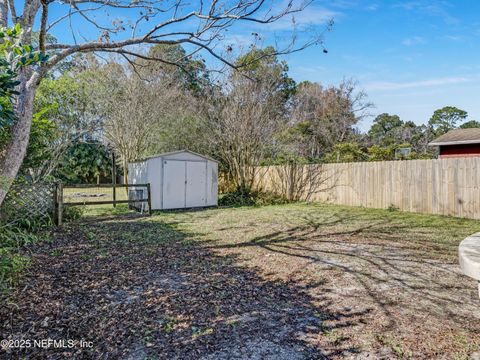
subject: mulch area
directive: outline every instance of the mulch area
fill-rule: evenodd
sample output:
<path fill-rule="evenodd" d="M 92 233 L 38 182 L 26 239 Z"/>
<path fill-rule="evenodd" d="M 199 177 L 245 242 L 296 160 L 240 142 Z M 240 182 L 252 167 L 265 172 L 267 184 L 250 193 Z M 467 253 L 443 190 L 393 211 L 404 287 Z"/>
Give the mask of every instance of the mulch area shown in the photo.
<path fill-rule="evenodd" d="M 205 249 L 184 241 L 184 234 L 166 227 L 160 229 L 158 224 L 128 219 L 122 221 L 75 225 L 55 234 L 53 243 L 44 243 L 33 250 L 33 264 L 12 293 L 2 299 L 0 314 L 0 339 L 37 340 L 46 339 L 87 341 L 92 343 L 92 348 L 80 348 L 78 343 L 72 348 L 32 348 L 0 350 L 0 358 L 16 358 L 20 357 L 58 359 L 70 358 L 135 359 L 159 358 L 172 359 L 229 359 L 233 358 L 284 359 L 324 358 L 322 350 L 302 340 L 310 333 L 319 333 L 323 321 L 341 317 L 340 313 L 321 311 L 311 305 L 311 300 L 304 290 L 286 282 L 267 282 L 250 269 L 234 266 L 234 256 L 217 256 Z M 146 234 L 153 235 L 149 241 L 129 241 Z"/>
<path fill-rule="evenodd" d="M 409 241 L 408 227 L 399 229 L 393 224 L 376 221 L 372 224 L 332 222 L 333 228 L 321 219 L 300 224 L 290 208 L 272 209 L 226 214 L 221 212 L 173 214 L 141 218 L 132 216 L 105 218 L 71 225 L 56 233 L 52 242 L 40 244 L 32 250 L 33 263 L 11 294 L 0 299 L 0 339 L 23 340 L 59 339 L 91 342 L 92 347 L 53 348 L 32 348 L 0 350 L 0 358 L 65 359 L 260 359 L 300 360 L 305 359 L 467 359 L 480 354 L 480 312 L 474 283 L 460 273 L 455 257 L 456 246 L 442 246 L 420 238 L 422 228 L 414 231 L 417 241 Z M 280 212 L 267 218 L 263 212 L 274 210 Z M 283 211 L 292 223 L 280 221 Z"/>

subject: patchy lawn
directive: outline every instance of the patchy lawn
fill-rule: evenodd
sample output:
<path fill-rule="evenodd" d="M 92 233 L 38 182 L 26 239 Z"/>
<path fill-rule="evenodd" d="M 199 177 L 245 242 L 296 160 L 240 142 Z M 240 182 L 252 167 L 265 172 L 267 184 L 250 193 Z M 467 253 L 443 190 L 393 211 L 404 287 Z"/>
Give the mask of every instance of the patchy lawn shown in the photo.
<path fill-rule="evenodd" d="M 93 341 L 93 348 L 51 349 L 28 349 L 7 352 L 14 359 L 21 353 L 40 358 L 62 358 L 67 357 L 144 359 L 148 358 L 215 359 L 295 359 L 342 358 L 369 359 L 416 358 L 466 359 L 480 351 L 480 305 L 475 281 L 460 274 L 457 259 L 457 245 L 465 236 L 480 230 L 480 222 L 443 217 L 324 205 L 295 204 L 255 208 L 212 209 L 203 211 L 160 213 L 149 218 L 132 215 L 111 215 L 111 211 L 100 208 L 94 211 L 81 223 L 71 225 L 56 234 L 54 242 L 38 246 L 34 251 L 32 266 L 0 309 L 0 339 L 67 339 Z"/>

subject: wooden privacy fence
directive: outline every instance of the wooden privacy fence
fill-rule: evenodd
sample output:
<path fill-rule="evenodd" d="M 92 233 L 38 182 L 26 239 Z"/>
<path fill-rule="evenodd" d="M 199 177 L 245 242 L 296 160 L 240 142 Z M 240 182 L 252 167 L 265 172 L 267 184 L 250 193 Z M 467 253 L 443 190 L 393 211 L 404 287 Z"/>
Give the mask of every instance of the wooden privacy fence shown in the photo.
<path fill-rule="evenodd" d="M 387 208 L 393 206 L 404 211 L 444 215 L 480 219 L 480 157 L 465 157 L 446 159 L 346 163 L 315 165 L 304 166 L 319 166 L 320 175 L 324 180 L 309 195 L 309 200 L 313 200 L 337 204 L 375 208 Z M 285 186 L 281 184 L 284 180 L 279 175 L 281 169 L 277 166 L 260 168 L 257 177 L 257 185 L 261 188 L 275 192 Z"/>

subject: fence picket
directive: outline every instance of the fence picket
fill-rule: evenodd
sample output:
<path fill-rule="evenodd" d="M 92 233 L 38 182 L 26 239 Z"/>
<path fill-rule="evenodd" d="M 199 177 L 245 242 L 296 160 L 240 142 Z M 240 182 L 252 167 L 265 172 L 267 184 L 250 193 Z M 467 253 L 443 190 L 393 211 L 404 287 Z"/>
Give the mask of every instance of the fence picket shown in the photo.
<path fill-rule="evenodd" d="M 313 199 L 343 205 L 372 207 L 377 208 L 388 208 L 391 204 L 405 211 L 449 215 L 480 219 L 480 157 L 473 158 L 459 158 L 427 160 L 394 161 L 347 163 L 327 164 L 323 165 L 323 170 L 329 178 L 327 188 L 313 196 Z M 265 189 L 276 192 L 277 188 L 273 167 L 266 172 L 261 172 L 262 178 L 257 179 L 257 183 L 262 183 Z"/>

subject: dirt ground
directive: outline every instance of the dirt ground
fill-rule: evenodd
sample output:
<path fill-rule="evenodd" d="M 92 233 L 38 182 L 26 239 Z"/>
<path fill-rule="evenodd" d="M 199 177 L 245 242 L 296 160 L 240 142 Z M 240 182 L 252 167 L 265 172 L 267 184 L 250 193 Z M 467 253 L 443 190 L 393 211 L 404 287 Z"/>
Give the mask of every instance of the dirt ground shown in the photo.
<path fill-rule="evenodd" d="M 55 233 L 54 240 L 32 249 L 33 264 L 12 293 L 3 297 L 0 312 L 0 338 L 24 343 L 24 349 L 0 350 L 0 357 L 15 358 L 25 354 L 28 358 L 195 359 L 465 359 L 480 357 L 480 302 L 475 281 L 461 275 L 457 259 L 457 247 L 462 238 L 480 229 L 480 222 L 450 218 L 322 205 L 296 204 L 255 208 L 238 208 L 183 212 L 160 213 L 150 217 L 127 215 L 110 215 L 101 211 Z M 71 347 L 26 347 L 25 340 L 49 339 L 80 341 Z"/>

